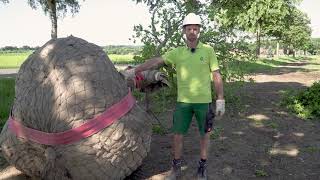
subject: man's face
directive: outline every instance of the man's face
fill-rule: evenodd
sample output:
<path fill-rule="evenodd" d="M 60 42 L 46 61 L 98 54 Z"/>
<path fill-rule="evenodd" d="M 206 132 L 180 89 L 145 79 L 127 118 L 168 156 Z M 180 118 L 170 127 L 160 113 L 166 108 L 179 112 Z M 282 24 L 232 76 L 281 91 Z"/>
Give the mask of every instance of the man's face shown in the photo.
<path fill-rule="evenodd" d="M 200 32 L 200 26 L 198 25 L 185 25 L 183 31 L 185 35 L 186 33 L 186 36 L 187 40 L 191 42 L 196 41 L 197 41 L 198 37 L 198 35 Z"/>

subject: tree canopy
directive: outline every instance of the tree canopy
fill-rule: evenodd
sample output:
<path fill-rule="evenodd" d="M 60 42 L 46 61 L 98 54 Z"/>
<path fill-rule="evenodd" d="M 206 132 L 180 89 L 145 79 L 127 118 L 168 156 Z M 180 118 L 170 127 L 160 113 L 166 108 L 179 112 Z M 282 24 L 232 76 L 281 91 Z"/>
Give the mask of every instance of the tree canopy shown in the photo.
<path fill-rule="evenodd" d="M 0 2 L 7 3 L 9 3 L 9 0 L 0 0 Z"/>
<path fill-rule="evenodd" d="M 218 22 L 222 26 L 226 28 L 237 29 L 249 32 L 256 33 L 257 51 L 257 55 L 261 54 L 260 53 L 260 36 L 266 36 L 275 37 L 280 39 L 284 36 L 283 31 L 286 30 L 289 25 L 291 16 L 293 11 L 298 11 L 296 5 L 301 1 L 295 0 L 240 0 L 236 1 L 228 0 L 218 0 L 212 2 L 210 8 L 210 17 Z"/>
<path fill-rule="evenodd" d="M 138 3 L 144 3 L 148 5 L 151 16 L 151 24 L 147 27 L 138 24 L 134 28 L 135 33 L 134 39 L 139 38 L 144 44 L 142 56 L 137 59 L 145 59 L 162 54 L 169 49 L 183 44 L 181 25 L 184 17 L 188 13 L 193 12 L 200 15 L 203 21 L 202 29 L 200 39 L 201 41 L 214 46 L 221 63 L 220 65 L 226 79 L 241 78 L 241 72 L 227 72 L 226 67 L 231 62 L 241 59 L 251 59 L 252 50 L 250 42 L 252 42 L 250 35 L 254 33 L 256 37 L 256 54 L 259 55 L 260 47 L 260 37 L 266 37 L 280 40 L 285 43 L 289 47 L 302 49 L 307 46 L 307 42 L 310 38 L 311 32 L 307 16 L 296 7 L 300 0 L 219 0 L 212 1 L 202 0 L 204 1 L 190 0 L 179 1 L 173 0 L 133 0 Z"/>
<path fill-rule="evenodd" d="M 45 13 L 45 14 L 49 14 L 52 26 L 51 31 L 51 38 L 57 38 L 57 18 L 60 17 L 64 17 L 67 12 L 69 11 L 73 14 L 77 13 L 79 10 L 80 6 L 78 0 L 28 0 L 28 4 L 34 9 L 36 9 L 40 6 Z"/>

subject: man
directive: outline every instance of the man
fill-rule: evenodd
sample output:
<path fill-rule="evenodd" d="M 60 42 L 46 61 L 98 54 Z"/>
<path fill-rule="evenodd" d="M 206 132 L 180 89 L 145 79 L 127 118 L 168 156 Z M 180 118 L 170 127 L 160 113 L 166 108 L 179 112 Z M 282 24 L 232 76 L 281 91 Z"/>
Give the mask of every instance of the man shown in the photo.
<path fill-rule="evenodd" d="M 189 13 L 185 18 L 183 22 L 183 31 L 186 42 L 186 46 L 176 48 L 168 52 L 161 57 L 156 57 L 149 60 L 134 69 L 128 70 L 124 73 L 127 78 L 133 78 L 136 73 L 164 65 L 171 65 L 176 68 L 177 78 L 177 84 L 178 94 L 176 108 L 173 117 L 173 134 L 174 132 L 173 142 L 174 158 L 172 162 L 172 169 L 167 179 L 174 179 L 181 174 L 181 157 L 183 141 L 183 137 L 187 132 L 194 114 L 196 117 L 199 131 L 201 136 L 200 141 L 200 160 L 198 165 L 197 174 L 198 179 L 207 179 L 207 172 L 206 168 L 207 164 L 207 152 L 209 140 L 209 133 L 212 128 L 212 120 L 214 116 L 211 109 L 212 96 L 211 93 L 211 74 L 213 78 L 216 95 L 216 116 L 222 116 L 225 111 L 225 101 L 223 95 L 223 84 L 219 69 L 218 62 L 215 54 L 213 48 L 198 41 L 200 32 L 201 20 L 199 16 L 193 13 Z M 160 76 L 156 78 L 161 78 Z"/>

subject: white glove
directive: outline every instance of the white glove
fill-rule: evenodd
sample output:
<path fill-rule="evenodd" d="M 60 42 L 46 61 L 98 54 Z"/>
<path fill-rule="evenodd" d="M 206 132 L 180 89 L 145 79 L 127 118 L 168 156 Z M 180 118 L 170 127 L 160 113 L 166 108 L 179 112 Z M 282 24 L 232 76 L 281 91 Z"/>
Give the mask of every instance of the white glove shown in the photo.
<path fill-rule="evenodd" d="M 156 81 L 160 81 L 167 86 L 170 87 L 170 83 L 168 82 L 166 74 L 165 74 L 162 72 L 156 72 L 154 76 L 154 78 Z"/>
<path fill-rule="evenodd" d="M 157 81 L 161 81 L 166 77 L 164 73 L 160 72 L 156 72 L 154 76 L 155 80 Z"/>
<path fill-rule="evenodd" d="M 225 112 L 225 100 L 216 100 L 216 109 L 215 114 L 218 116 L 222 116 Z"/>
<path fill-rule="evenodd" d="M 132 69 L 123 70 L 119 72 L 124 76 L 126 80 L 129 79 L 130 79 L 130 80 L 135 78 L 135 68 L 130 68 Z"/>

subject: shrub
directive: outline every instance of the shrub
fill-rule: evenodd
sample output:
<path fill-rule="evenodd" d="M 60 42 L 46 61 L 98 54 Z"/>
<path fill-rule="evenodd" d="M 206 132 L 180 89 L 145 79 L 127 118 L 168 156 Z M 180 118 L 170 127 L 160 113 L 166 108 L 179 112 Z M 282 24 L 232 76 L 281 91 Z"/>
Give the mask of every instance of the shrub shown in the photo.
<path fill-rule="evenodd" d="M 304 119 L 319 119 L 320 117 L 320 81 L 316 82 L 312 85 L 313 86 L 307 88 L 306 90 L 300 91 L 296 93 L 287 93 L 285 97 L 282 104 L 286 106 L 287 108 L 295 113 L 300 117 Z"/>

